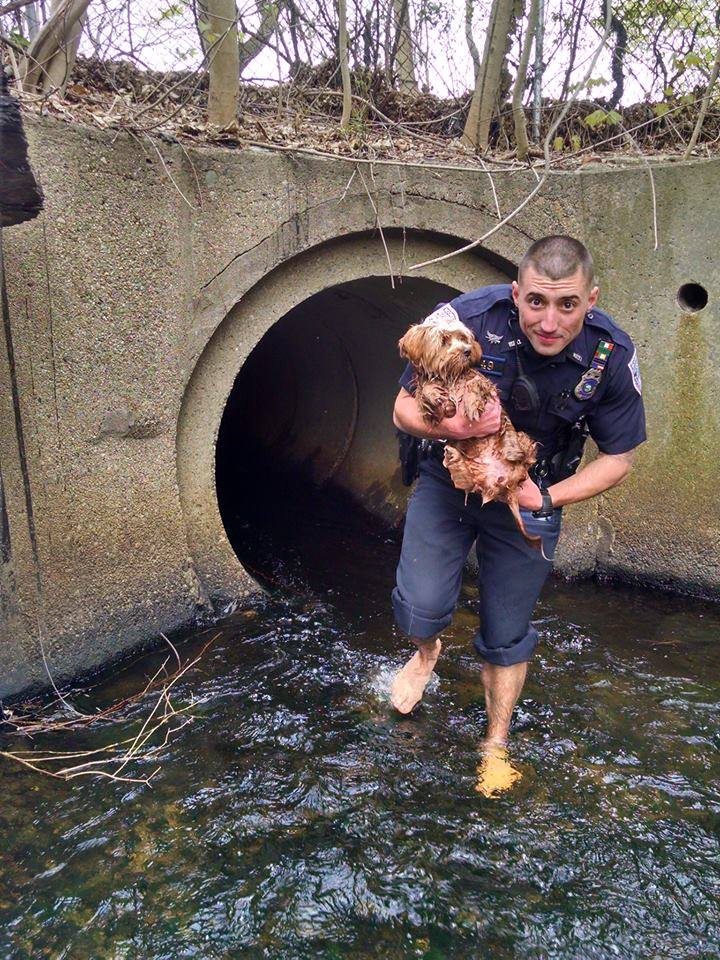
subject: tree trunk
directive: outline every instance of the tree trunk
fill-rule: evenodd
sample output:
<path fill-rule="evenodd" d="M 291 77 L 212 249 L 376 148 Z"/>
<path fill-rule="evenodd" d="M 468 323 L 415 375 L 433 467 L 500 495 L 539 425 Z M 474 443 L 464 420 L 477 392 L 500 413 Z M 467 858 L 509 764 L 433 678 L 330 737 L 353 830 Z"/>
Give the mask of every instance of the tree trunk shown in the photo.
<path fill-rule="evenodd" d="M 347 6 L 345 0 L 338 0 L 339 27 L 338 32 L 338 50 L 341 73 L 343 100 L 343 107 L 340 127 L 344 130 L 348 127 L 352 109 L 352 100 L 351 81 L 348 60 Z"/>
<path fill-rule="evenodd" d="M 73 67 L 86 13 L 90 0 L 55 0 L 50 17 L 39 32 L 29 48 L 21 70 L 24 90 L 45 94 L 55 89 L 63 91 Z"/>
<path fill-rule="evenodd" d="M 400 93 L 413 93 L 417 91 L 417 82 L 415 72 L 414 54 L 409 12 L 409 0 L 392 0 L 392 12 L 395 29 L 395 37 L 391 59 L 390 73 L 396 64 Z"/>
<path fill-rule="evenodd" d="M 473 0 L 466 0 L 465 5 L 465 31 L 466 41 L 474 66 L 474 81 L 476 81 L 480 70 L 480 57 L 472 32 L 473 10 Z"/>
<path fill-rule="evenodd" d="M 23 15 L 30 43 L 34 41 L 40 30 L 41 24 L 35 1 L 26 5 L 23 11 Z"/>
<path fill-rule="evenodd" d="M 463 135 L 463 141 L 480 150 L 486 150 L 488 146 L 491 120 L 497 109 L 497 102 L 500 89 L 505 61 L 512 37 L 512 29 L 516 17 L 515 0 L 493 0 L 485 42 L 482 64 L 477 76 L 475 88 Z"/>
<path fill-rule="evenodd" d="M 512 104 L 517 156 L 518 160 L 523 161 L 527 158 L 529 147 L 525 114 L 522 102 L 526 81 L 530 54 L 537 26 L 538 18 L 539 0 L 531 0 L 528 22 L 525 39 L 518 67 L 513 93 Z"/>
<path fill-rule="evenodd" d="M 615 35 L 615 44 L 612 57 L 612 77 L 614 84 L 614 89 L 608 105 L 609 110 L 615 109 L 621 100 L 624 90 L 624 61 L 627 45 L 627 31 L 623 23 L 611 8 L 611 28 Z M 607 15 L 607 8 L 612 0 L 605 0 L 605 15 Z"/>
<path fill-rule="evenodd" d="M 277 28 L 279 16 L 284 4 L 282 0 L 265 0 L 260 6 L 261 19 L 256 32 L 248 35 L 248 39 L 239 44 L 239 69 L 240 75 L 266 46 Z"/>
<path fill-rule="evenodd" d="M 206 39 L 209 43 L 207 54 L 209 61 L 209 79 L 208 120 L 209 124 L 220 129 L 232 129 L 237 127 L 238 119 L 239 78 L 240 74 L 237 23 L 237 12 L 235 0 L 204 0 L 208 18 L 208 28 Z"/>

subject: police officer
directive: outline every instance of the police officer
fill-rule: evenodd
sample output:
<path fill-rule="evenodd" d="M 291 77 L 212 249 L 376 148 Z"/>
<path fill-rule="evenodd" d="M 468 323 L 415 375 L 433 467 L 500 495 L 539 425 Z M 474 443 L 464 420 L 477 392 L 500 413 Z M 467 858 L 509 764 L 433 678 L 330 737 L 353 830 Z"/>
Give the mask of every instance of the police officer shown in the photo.
<path fill-rule="evenodd" d="M 409 364 L 401 379 L 393 419 L 398 429 L 423 440 L 418 482 L 409 502 L 393 604 L 396 621 L 419 649 L 393 681 L 392 702 L 401 713 L 409 713 L 422 696 L 442 647 L 438 636 L 451 621 L 459 593 L 464 562 L 475 540 L 479 567 L 480 627 L 473 644 L 484 662 L 483 677 L 488 717 L 487 750 L 506 743 L 511 716 L 538 638 L 529 618 L 548 574 L 560 530 L 563 506 L 590 498 L 621 483 L 631 470 L 634 449 L 646 439 L 640 375 L 633 342 L 596 303 L 598 296 L 590 253 L 578 240 L 560 234 L 535 241 L 520 262 L 517 283 L 487 286 L 462 295 L 436 309 L 452 319 L 460 319 L 473 331 L 484 352 L 479 367 L 496 384 L 503 408 L 515 426 L 538 442 L 538 462 L 520 492 L 521 513 L 528 533 L 542 536 L 542 553 L 523 541 L 506 504 L 492 502 L 483 506 L 480 497 L 455 489 L 442 463 L 443 441 L 493 434 L 500 426 L 500 406 L 489 404 L 479 421 L 468 421 L 461 412 L 430 429 L 424 421 L 413 398 L 413 372 Z M 588 432 L 599 448 L 599 456 L 580 471 L 576 472 Z"/>

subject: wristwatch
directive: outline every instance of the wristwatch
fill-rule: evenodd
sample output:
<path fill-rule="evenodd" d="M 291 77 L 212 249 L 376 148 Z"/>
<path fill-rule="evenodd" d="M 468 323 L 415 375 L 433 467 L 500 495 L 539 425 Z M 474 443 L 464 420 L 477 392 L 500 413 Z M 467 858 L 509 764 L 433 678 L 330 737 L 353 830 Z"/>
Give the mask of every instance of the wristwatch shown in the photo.
<path fill-rule="evenodd" d="M 546 489 L 541 490 L 542 498 L 542 505 L 540 509 L 532 512 L 533 517 L 545 519 L 551 517 L 554 512 L 554 507 L 552 499 L 548 491 Z"/>

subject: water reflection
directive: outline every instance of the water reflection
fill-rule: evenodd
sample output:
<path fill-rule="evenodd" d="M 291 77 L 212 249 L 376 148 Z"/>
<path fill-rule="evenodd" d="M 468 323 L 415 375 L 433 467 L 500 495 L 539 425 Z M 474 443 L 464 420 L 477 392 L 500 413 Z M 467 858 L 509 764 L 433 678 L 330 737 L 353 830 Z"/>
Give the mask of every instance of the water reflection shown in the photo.
<path fill-rule="evenodd" d="M 717 725 L 720 609 L 628 588 L 552 583 L 541 600 L 538 626 L 542 640 L 515 722 L 513 757 L 526 776 L 513 793 L 487 801 L 473 789 L 484 714 L 478 663 L 470 646 L 475 591 L 468 582 L 434 682 L 421 708 L 410 719 L 394 716 L 386 703 L 389 679 L 408 651 L 391 626 L 388 593 L 397 543 L 365 517 L 329 510 L 319 520 L 300 510 L 290 543 L 281 517 L 254 542 L 253 563 L 281 590 L 230 618 L 199 668 L 183 680 L 178 701 L 196 696 L 195 722 L 169 745 L 153 789 L 103 782 L 59 783 L 5 766 L 0 865 L 0 955 L 17 958 L 360 958 L 638 958 L 717 957 L 720 950 L 720 799 Z M 83 706 L 106 702 L 140 685 L 159 660 L 152 656 L 84 696 Z M 187 657 L 207 639 L 196 635 L 182 646 Z M 125 736 L 138 722 L 127 718 Z"/>

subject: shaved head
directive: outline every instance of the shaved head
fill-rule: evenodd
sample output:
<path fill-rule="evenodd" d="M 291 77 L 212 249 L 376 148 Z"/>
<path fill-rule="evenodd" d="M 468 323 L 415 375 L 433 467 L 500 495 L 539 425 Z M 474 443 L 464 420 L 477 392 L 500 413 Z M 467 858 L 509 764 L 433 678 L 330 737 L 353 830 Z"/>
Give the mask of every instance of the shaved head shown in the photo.
<path fill-rule="evenodd" d="M 556 281 L 562 280 L 574 275 L 579 269 L 585 278 L 588 288 L 592 286 L 594 277 L 594 266 L 591 254 L 581 242 L 567 235 L 550 235 L 542 238 L 534 242 L 521 259 L 518 270 L 518 282 L 522 283 L 524 273 L 531 268 L 537 273 Z"/>

